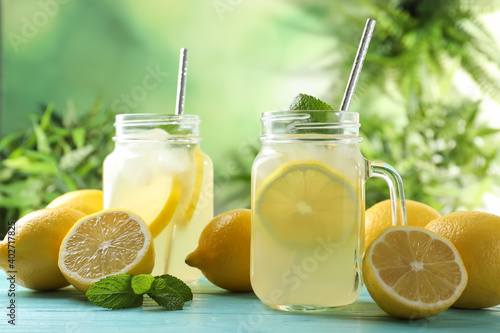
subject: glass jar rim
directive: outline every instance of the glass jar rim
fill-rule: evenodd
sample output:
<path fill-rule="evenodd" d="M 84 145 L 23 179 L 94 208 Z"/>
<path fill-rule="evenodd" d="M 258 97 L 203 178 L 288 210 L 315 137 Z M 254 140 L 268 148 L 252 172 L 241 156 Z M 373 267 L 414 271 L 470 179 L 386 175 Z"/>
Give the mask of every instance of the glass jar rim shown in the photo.
<path fill-rule="evenodd" d="M 348 111 L 328 110 L 273 110 L 271 111 L 266 111 L 262 113 L 261 120 L 265 118 L 271 117 L 290 116 L 296 115 L 297 116 L 303 115 L 309 113 L 318 113 L 332 114 L 340 116 L 340 115 L 343 117 L 338 117 L 344 119 L 359 122 L 359 112 Z"/>
<path fill-rule="evenodd" d="M 290 110 L 286 111 L 272 111 L 264 112 L 261 117 L 262 127 L 262 137 L 259 139 L 263 142 L 270 141 L 279 142 L 294 142 L 298 141 L 305 142 L 331 141 L 340 142 L 361 142 L 359 135 L 359 114 L 356 112 L 328 110 Z"/>
<path fill-rule="evenodd" d="M 139 113 L 134 114 L 120 114 L 116 115 L 115 120 L 115 126 L 135 126 L 146 125 L 152 123 L 160 125 L 177 124 L 181 122 L 185 123 L 200 124 L 201 120 L 199 115 L 194 115 L 184 114 L 180 115 L 172 114 Z"/>
<path fill-rule="evenodd" d="M 135 114 L 120 114 L 116 115 L 114 125 L 116 129 L 116 136 L 112 139 L 116 142 L 140 141 L 149 142 L 195 143 L 201 142 L 200 131 L 201 120 L 199 115 L 181 114 L 183 115 L 169 114 L 139 113 Z"/>

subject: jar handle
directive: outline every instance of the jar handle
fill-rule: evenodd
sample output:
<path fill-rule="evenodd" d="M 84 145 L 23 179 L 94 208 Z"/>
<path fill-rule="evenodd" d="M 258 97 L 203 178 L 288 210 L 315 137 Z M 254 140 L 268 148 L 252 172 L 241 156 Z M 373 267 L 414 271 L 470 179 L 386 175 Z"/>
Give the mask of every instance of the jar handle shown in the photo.
<path fill-rule="evenodd" d="M 407 224 L 406 215 L 406 209 L 403 185 L 402 179 L 396 170 L 388 164 L 381 162 L 375 162 L 369 161 L 369 169 L 368 178 L 375 177 L 384 179 L 387 183 L 389 187 L 392 215 L 393 226 L 403 225 L 403 226 Z"/>

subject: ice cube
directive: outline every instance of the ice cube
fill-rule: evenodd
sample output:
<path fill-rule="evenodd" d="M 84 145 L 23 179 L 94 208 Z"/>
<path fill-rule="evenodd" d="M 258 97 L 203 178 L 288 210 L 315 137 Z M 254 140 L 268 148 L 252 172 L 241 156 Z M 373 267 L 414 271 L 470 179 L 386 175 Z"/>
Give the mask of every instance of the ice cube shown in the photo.
<path fill-rule="evenodd" d="M 150 130 L 149 130 L 140 134 L 141 139 L 142 138 L 151 139 L 163 139 L 167 137 L 168 136 L 168 132 L 160 128 L 155 128 Z"/>
<path fill-rule="evenodd" d="M 136 133 L 134 136 L 134 140 L 125 143 L 125 149 L 134 154 L 139 154 L 143 153 L 152 152 L 159 149 L 162 143 L 161 141 L 168 137 L 168 133 L 164 130 L 159 128 L 155 128 L 150 130 L 142 132 Z"/>
<path fill-rule="evenodd" d="M 177 174 L 183 172 L 187 170 L 191 167 L 191 153 L 188 149 L 182 148 L 170 148 L 164 149 L 158 154 L 158 163 L 161 170 L 164 174 L 169 175 Z"/>
<path fill-rule="evenodd" d="M 125 181 L 135 186 L 146 186 L 150 184 L 152 180 L 152 170 L 148 163 L 148 159 L 143 156 L 136 156 L 123 160 L 121 174 Z"/>

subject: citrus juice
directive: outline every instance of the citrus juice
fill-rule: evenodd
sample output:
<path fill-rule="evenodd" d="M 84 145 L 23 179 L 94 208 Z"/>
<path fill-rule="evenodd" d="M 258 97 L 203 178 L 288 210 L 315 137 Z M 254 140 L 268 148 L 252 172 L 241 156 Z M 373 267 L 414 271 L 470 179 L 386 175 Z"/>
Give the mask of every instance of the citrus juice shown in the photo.
<path fill-rule="evenodd" d="M 117 142 L 114 152 L 107 157 L 104 163 L 104 208 L 126 208 L 141 216 L 149 224 L 153 234 L 156 257 L 153 275 L 169 273 L 187 282 L 197 280 L 202 274 L 198 269 L 190 267 L 184 262 L 187 255 L 197 246 L 200 234 L 205 226 L 213 217 L 213 167 L 210 158 L 201 151 L 198 144 L 181 144 L 164 140 L 140 140 L 136 142 Z M 160 129 L 153 129 L 145 134 L 161 139 L 168 134 Z M 159 214 L 163 211 L 166 215 L 158 219 Z M 156 224 L 155 233 L 152 224 L 153 220 Z"/>
<path fill-rule="evenodd" d="M 252 172 L 252 223 L 251 280 L 254 291 L 264 303 L 274 308 L 286 310 L 301 310 L 329 308 L 343 306 L 353 303 L 361 292 L 360 266 L 364 247 L 364 174 L 366 161 L 361 154 L 357 144 L 327 144 L 319 142 L 315 144 L 285 143 L 265 144 L 255 161 Z"/>

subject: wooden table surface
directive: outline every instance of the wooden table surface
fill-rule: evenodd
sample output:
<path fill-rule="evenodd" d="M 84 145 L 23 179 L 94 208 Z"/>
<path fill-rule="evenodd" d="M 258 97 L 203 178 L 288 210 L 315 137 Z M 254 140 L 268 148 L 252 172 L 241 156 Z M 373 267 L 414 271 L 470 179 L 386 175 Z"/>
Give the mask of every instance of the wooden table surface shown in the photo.
<path fill-rule="evenodd" d="M 183 311 L 163 311 L 147 295 L 142 308 L 119 310 L 102 309 L 88 302 L 85 296 L 71 287 L 51 292 L 37 292 L 16 286 L 15 297 L 8 296 L 10 286 L 4 273 L 0 271 L 0 332 L 58 332 L 67 333 L 102 332 L 243 332 L 426 332 L 500 332 L 500 306 L 482 310 L 469 310 L 449 309 L 438 316 L 420 320 L 402 320 L 390 317 L 377 307 L 365 290 L 355 304 L 343 309 L 313 314 L 290 313 L 270 309 L 263 305 L 253 293 L 235 294 L 220 289 L 203 279 L 193 286 L 194 300 L 186 305 Z M 15 327 L 8 323 L 9 305 L 12 298 L 15 302 Z"/>

